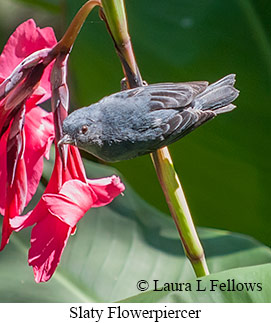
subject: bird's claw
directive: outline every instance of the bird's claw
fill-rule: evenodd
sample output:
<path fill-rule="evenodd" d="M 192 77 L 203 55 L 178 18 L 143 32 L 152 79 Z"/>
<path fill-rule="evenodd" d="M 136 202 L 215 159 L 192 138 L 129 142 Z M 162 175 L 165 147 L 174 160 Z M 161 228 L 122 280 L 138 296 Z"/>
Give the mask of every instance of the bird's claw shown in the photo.
<path fill-rule="evenodd" d="M 121 86 L 121 91 L 127 90 L 128 88 L 127 80 L 125 76 L 124 78 L 122 78 L 120 82 Z M 142 82 L 143 86 L 148 86 L 148 84 L 144 79 Z"/>
<path fill-rule="evenodd" d="M 126 77 L 125 77 L 121 79 L 120 83 L 121 87 L 121 91 L 127 90 L 128 88 Z"/>

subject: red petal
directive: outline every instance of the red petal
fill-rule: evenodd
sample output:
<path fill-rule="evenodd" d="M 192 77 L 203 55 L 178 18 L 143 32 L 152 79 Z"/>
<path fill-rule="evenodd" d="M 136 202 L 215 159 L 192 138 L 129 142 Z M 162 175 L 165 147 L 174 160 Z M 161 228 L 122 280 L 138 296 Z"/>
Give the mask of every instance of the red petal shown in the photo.
<path fill-rule="evenodd" d="M 68 150 L 67 168 L 68 172 L 69 172 L 72 179 L 79 179 L 84 182 L 86 182 L 86 175 L 84 167 L 79 150 L 77 147 L 68 145 Z"/>
<path fill-rule="evenodd" d="M 12 185 L 15 180 L 15 176 L 18 163 L 19 159 L 22 159 L 23 157 L 25 146 L 25 135 L 23 127 L 25 119 L 25 107 L 20 107 L 15 116 L 11 124 L 9 131 L 9 135 L 7 141 L 7 157 L 6 155 L 7 161 L 7 183 L 9 186 Z"/>
<path fill-rule="evenodd" d="M 24 129 L 25 131 L 26 145 L 23 159 L 25 164 L 26 177 L 25 182 L 26 186 L 25 199 L 25 204 L 20 207 L 21 212 L 23 209 L 29 202 L 35 193 L 37 189 L 43 170 L 43 157 L 49 158 L 49 152 L 51 144 L 53 140 L 54 131 L 53 122 L 53 117 L 52 113 L 49 113 L 38 107 L 29 110 L 26 114 L 26 120 Z M 7 183 L 6 143 L 9 132 L 8 130 L 0 140 L 0 183 Z M 6 185 L 0 185 L 0 212 L 4 215 L 6 204 Z M 20 172 L 15 176 L 14 181 L 18 180 L 16 177 Z M 55 186 L 55 179 L 53 184 Z"/>
<path fill-rule="evenodd" d="M 91 179 L 93 180 L 88 179 L 88 183 L 97 196 L 97 200 L 96 201 L 92 207 L 98 207 L 103 206 L 108 204 L 117 196 L 125 190 L 125 186 L 124 185 L 120 180 L 120 178 L 114 175 L 113 176 L 105 178 L 97 179 Z"/>
<path fill-rule="evenodd" d="M 57 217 L 62 221 L 72 227 L 76 226 L 77 223 L 91 207 L 96 197 L 90 187 L 85 183 L 78 180 L 72 180 L 65 182 L 59 194 L 44 194 L 42 198 L 44 201 L 46 206 L 51 214 Z"/>
<path fill-rule="evenodd" d="M 9 76 L 13 70 L 21 61 L 32 53 L 38 50 L 46 48 L 52 48 L 57 42 L 52 28 L 48 27 L 41 29 L 37 27 L 33 19 L 30 19 L 20 24 L 8 40 L 0 57 L 0 77 L 5 78 Z"/>
<path fill-rule="evenodd" d="M 24 208 L 26 204 L 27 182 L 26 177 L 26 170 L 25 163 L 23 159 L 20 159 L 18 162 L 15 175 L 15 179 L 11 188 L 8 189 L 7 194 L 6 208 L 10 209 L 9 210 L 10 216 L 12 218 L 22 213 Z"/>
<path fill-rule="evenodd" d="M 32 53 L 38 50 L 46 48 L 52 48 L 57 42 L 52 28 L 48 27 L 41 29 L 37 27 L 33 19 L 30 19 L 18 26 L 14 33 L 10 37 L 0 57 L 0 78 L 4 79 L 10 75 L 13 70 L 21 61 Z M 51 93 L 50 86 L 49 78 L 51 66 L 45 69 L 40 85 L 44 90 L 48 94 L 43 98 L 43 102 L 44 101 L 49 98 Z"/>
<path fill-rule="evenodd" d="M 28 186 L 26 202 L 27 204 L 35 193 L 39 183 L 43 170 L 43 157 L 46 157 L 48 160 L 50 147 L 53 140 L 54 132 L 53 121 L 53 117 L 52 113 L 48 113 L 39 107 L 35 107 L 26 113 L 25 131 L 26 141 L 24 156 L 26 166 L 27 176 L 27 188 Z"/>
<path fill-rule="evenodd" d="M 0 250 L 2 250 L 8 242 L 11 234 L 13 230 L 11 227 L 10 222 L 11 219 L 18 216 L 22 213 L 24 206 L 25 208 L 26 194 L 26 174 L 24 160 L 20 159 L 18 162 L 15 176 L 16 180 L 14 181 L 12 186 L 7 190 L 7 195 L 5 203 L 4 221 L 2 227 L 2 238 Z"/>
<path fill-rule="evenodd" d="M 12 229 L 9 222 L 9 217 L 5 215 L 2 224 L 2 235 L 1 242 L 0 251 L 2 251 L 9 241 L 9 238 L 12 233 L 13 230 Z"/>
<path fill-rule="evenodd" d="M 49 280 L 53 274 L 58 264 L 59 264 L 60 258 L 65 247 L 69 236 L 72 230 L 72 228 L 44 210 L 43 220 L 37 223 L 37 225 L 33 228 L 31 236 L 31 247 L 29 251 L 29 263 L 33 268 L 36 283 L 45 282 Z"/>
<path fill-rule="evenodd" d="M 36 205 L 35 209 L 29 212 L 25 215 L 19 216 L 13 217 L 15 218 L 10 219 L 10 226 L 12 229 L 12 230 L 17 232 L 25 228 L 33 225 L 38 222 L 41 217 L 42 217 L 42 213 L 36 211 L 40 209 Z"/>
<path fill-rule="evenodd" d="M 10 220 L 10 224 L 14 231 L 19 231 L 36 223 L 42 220 L 42 216 L 43 217 L 45 213 L 44 211 L 46 208 L 44 200 L 43 201 L 42 197 L 34 209 L 25 215 L 23 216 L 17 216 L 17 217 Z M 62 164 L 58 154 L 56 154 L 55 164 L 53 170 L 53 171 L 48 184 L 45 190 L 44 195 L 48 193 L 51 193 L 58 194 L 59 189 L 57 188 L 61 187 L 60 183 L 59 182 L 61 177 L 62 169 Z"/>
<path fill-rule="evenodd" d="M 4 215 L 6 202 L 6 193 L 7 173 L 7 168 L 6 153 L 7 155 L 6 149 L 6 145 L 8 134 L 8 132 L 6 132 L 2 137 L 0 141 L 0 183 L 2 183 L 0 186 L 0 212 L 3 216 Z"/>
<path fill-rule="evenodd" d="M 36 108 L 37 104 L 42 102 L 45 101 L 45 96 L 49 98 L 47 93 L 44 89 L 39 86 L 34 92 L 28 100 L 27 99 L 26 105 L 29 110 L 32 108 Z"/>

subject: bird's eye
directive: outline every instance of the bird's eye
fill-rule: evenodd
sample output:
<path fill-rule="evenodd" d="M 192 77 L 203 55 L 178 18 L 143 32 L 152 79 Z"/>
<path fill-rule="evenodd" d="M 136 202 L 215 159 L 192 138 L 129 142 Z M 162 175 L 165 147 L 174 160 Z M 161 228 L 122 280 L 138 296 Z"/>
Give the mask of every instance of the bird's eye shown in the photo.
<path fill-rule="evenodd" d="M 88 130 L 88 126 L 87 125 L 83 125 L 81 129 L 82 133 L 85 134 L 86 134 Z"/>

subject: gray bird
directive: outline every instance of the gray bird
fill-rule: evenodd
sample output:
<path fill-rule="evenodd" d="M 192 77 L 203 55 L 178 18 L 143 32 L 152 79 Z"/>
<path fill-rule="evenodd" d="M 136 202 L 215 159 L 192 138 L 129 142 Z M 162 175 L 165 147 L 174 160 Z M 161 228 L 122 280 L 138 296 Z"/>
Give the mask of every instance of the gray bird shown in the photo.
<path fill-rule="evenodd" d="M 153 84 L 119 92 L 106 97 L 94 104 L 77 110 L 72 113 L 63 121 L 63 137 L 57 144 L 71 144 L 83 149 L 95 156 L 105 161 L 112 162 L 131 159 L 135 157 L 153 152 L 178 140 L 217 115 L 233 110 L 235 106 L 231 103 L 239 96 L 239 91 L 234 88 L 235 75 L 231 74 L 208 86 L 208 82 L 200 81 L 181 83 L 169 83 Z"/>

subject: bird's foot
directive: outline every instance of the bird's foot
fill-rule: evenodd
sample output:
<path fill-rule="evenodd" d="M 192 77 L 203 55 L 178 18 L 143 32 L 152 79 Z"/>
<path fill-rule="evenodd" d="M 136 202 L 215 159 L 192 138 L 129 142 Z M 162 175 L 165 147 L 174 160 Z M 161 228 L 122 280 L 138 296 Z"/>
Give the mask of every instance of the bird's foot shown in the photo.
<path fill-rule="evenodd" d="M 121 87 L 121 91 L 127 90 L 128 88 L 127 80 L 125 76 L 123 79 L 121 79 L 120 83 Z M 143 80 L 143 82 L 142 80 L 143 86 L 147 86 L 148 84 L 147 82 Z"/>

